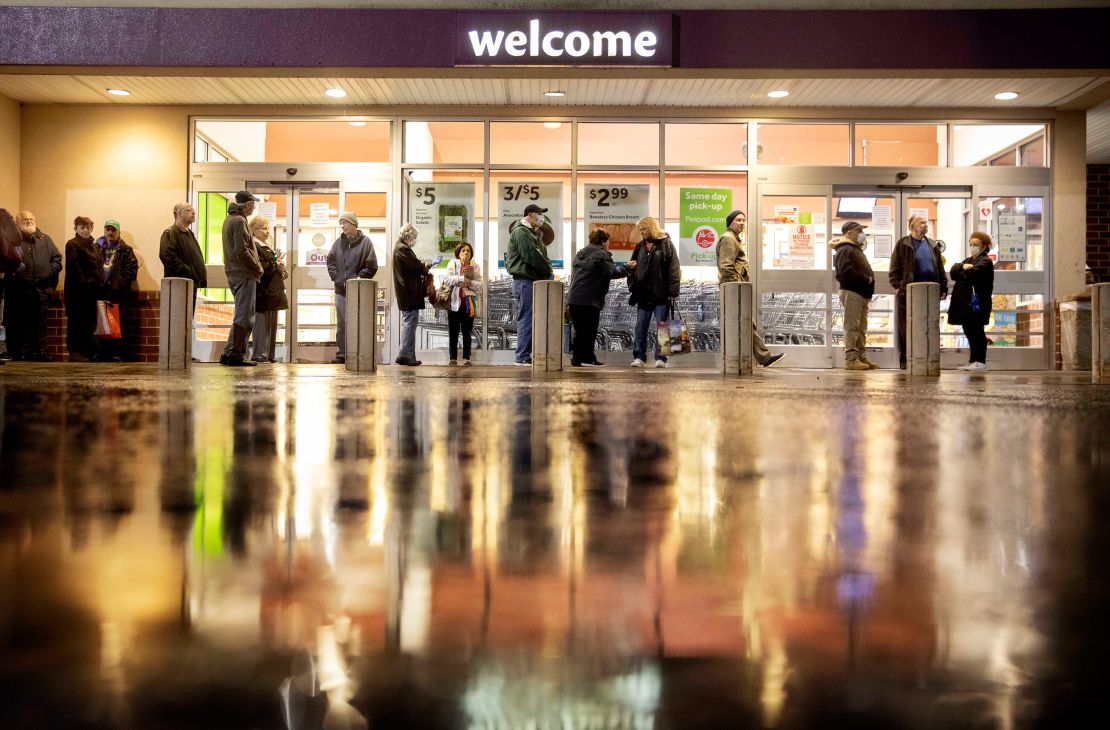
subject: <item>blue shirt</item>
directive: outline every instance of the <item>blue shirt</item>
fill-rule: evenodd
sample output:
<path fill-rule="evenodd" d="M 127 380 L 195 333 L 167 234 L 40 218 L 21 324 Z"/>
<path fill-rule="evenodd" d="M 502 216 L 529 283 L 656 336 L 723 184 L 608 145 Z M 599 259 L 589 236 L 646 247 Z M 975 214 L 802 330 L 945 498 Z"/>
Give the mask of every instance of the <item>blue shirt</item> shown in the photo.
<path fill-rule="evenodd" d="M 926 239 L 920 240 L 913 237 L 912 242 L 914 248 L 915 262 L 913 282 L 923 282 L 936 281 L 936 274 L 934 266 L 934 258 L 932 248 Z"/>

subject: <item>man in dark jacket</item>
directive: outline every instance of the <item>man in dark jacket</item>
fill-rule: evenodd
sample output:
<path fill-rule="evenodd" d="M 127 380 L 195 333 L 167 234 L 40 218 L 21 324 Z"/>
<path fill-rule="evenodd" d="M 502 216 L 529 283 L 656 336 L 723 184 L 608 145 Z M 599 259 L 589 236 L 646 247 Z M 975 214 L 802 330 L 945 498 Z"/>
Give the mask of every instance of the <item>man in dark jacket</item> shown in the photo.
<path fill-rule="evenodd" d="M 844 322 L 845 370 L 861 370 L 878 369 L 878 365 L 866 358 L 866 335 L 870 300 L 874 297 L 875 285 L 874 272 L 863 250 L 866 245 L 865 226 L 850 220 L 842 226 L 842 236 L 834 238 L 829 245 L 833 249 L 836 278 L 840 286 L 839 296 L 843 306 Z"/>
<path fill-rule="evenodd" d="M 46 362 L 53 360 L 47 353 L 47 323 L 49 308 L 62 268 L 62 255 L 50 237 L 38 229 L 35 214 L 26 210 L 20 213 L 17 223 L 22 239 L 19 245 L 20 264 L 6 276 L 6 283 L 4 323 L 6 328 L 8 352 L 13 359 Z"/>
<path fill-rule="evenodd" d="M 401 231 L 393 252 L 393 271 L 394 285 L 398 308 L 401 314 L 400 350 L 395 362 L 400 365 L 417 366 L 422 363 L 415 358 L 415 338 L 419 313 L 424 307 L 426 294 L 425 277 L 428 273 L 428 267 L 420 261 L 412 249 L 418 235 L 417 229 L 410 224 L 406 224 Z"/>
<path fill-rule="evenodd" d="M 533 285 L 535 281 L 551 279 L 553 271 L 540 234 L 547 209 L 531 203 L 524 210 L 524 217 L 510 229 L 510 237 L 505 256 L 506 269 L 513 279 L 512 289 L 517 309 L 517 344 L 514 364 L 524 366 L 532 363 L 532 309 Z"/>
<path fill-rule="evenodd" d="M 910 234 L 900 239 L 895 246 L 890 262 L 889 282 L 895 290 L 896 330 L 900 368 L 906 369 L 906 288 L 911 283 L 936 282 L 940 285 L 940 299 L 947 298 L 948 284 L 943 268 L 940 252 L 935 242 L 927 237 L 928 221 L 920 215 L 914 215 L 909 222 Z"/>
<path fill-rule="evenodd" d="M 610 237 L 604 229 L 590 231 L 588 245 L 576 254 L 572 266 L 572 275 L 567 297 L 567 304 L 574 329 L 574 339 L 572 345 L 572 367 L 599 367 L 605 364 L 597 360 L 594 350 L 600 315 L 612 280 L 627 276 L 630 269 L 635 267 L 635 262 L 616 266 L 606 244 Z"/>
<path fill-rule="evenodd" d="M 65 246 L 64 300 L 67 318 L 67 347 L 72 361 L 86 361 L 94 359 L 99 351 L 99 343 L 94 336 L 97 314 L 97 301 L 100 297 L 103 252 L 91 235 L 94 223 L 90 218 L 79 216 L 74 221 L 75 236 Z"/>
<path fill-rule="evenodd" d="M 358 229 L 358 218 L 353 212 L 345 212 L 340 217 L 339 221 L 342 233 L 332 246 L 327 257 L 327 268 L 334 285 L 337 317 L 337 354 L 332 363 L 345 363 L 346 303 L 346 282 L 352 278 L 372 279 L 379 268 L 371 239 Z"/>
<path fill-rule="evenodd" d="M 164 268 L 164 276 L 190 279 L 194 282 L 193 297 L 193 305 L 194 311 L 198 289 L 207 288 L 207 273 L 203 253 L 195 236 L 190 227 L 196 219 L 195 208 L 188 201 L 176 204 L 173 210 L 174 224 L 163 232 L 160 242 L 159 256 Z"/>
<path fill-rule="evenodd" d="M 117 220 L 111 219 L 104 223 L 104 235 L 96 240 L 97 246 L 101 249 L 102 255 L 101 283 L 99 299 L 111 302 L 119 306 L 121 330 L 125 319 L 125 308 L 133 301 L 135 294 L 133 286 L 137 278 L 139 264 L 133 248 L 122 239 L 120 231 L 120 224 Z M 101 343 L 100 352 L 96 358 L 103 362 L 120 362 L 122 358 L 122 339 L 103 339 Z"/>
<path fill-rule="evenodd" d="M 247 342 L 252 331 L 256 312 L 256 290 L 263 271 L 246 219 L 253 213 L 257 199 L 248 191 L 239 191 L 228 205 L 228 214 L 223 224 L 222 235 L 224 266 L 229 288 L 234 296 L 234 318 L 220 363 L 229 366 L 254 366 L 258 364 L 247 358 Z"/>

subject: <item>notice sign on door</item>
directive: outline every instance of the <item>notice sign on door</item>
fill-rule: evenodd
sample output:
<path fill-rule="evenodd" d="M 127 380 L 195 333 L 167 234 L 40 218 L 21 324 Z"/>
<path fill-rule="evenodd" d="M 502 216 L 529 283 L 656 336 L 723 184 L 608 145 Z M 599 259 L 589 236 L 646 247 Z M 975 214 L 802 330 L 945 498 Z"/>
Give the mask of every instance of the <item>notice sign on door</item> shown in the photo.
<path fill-rule="evenodd" d="M 315 228 L 322 227 L 327 227 L 329 224 L 329 203 L 310 203 L 310 226 Z"/>
<path fill-rule="evenodd" d="M 276 201 L 263 201 L 258 204 L 258 214 L 272 225 L 277 223 L 277 206 Z"/>
<path fill-rule="evenodd" d="M 473 210 L 474 206 L 475 184 L 471 182 L 437 183 L 414 183 L 409 187 L 409 221 L 420 232 L 413 249 L 419 259 L 430 260 L 439 255 L 445 256 L 439 267 L 446 268 L 459 244 L 466 242 L 477 252 L 472 238 L 476 230 Z"/>
<path fill-rule="evenodd" d="M 631 185 L 584 185 L 586 227 L 587 235 L 594 230 L 603 229 L 609 234 L 608 248 L 617 262 L 628 261 L 634 248 L 641 238 L 637 225 L 638 221 L 649 214 L 650 185 L 641 184 Z"/>
<path fill-rule="evenodd" d="M 998 217 L 998 261 L 1006 261 L 1025 262 L 1027 257 L 1027 216 L 1023 214 L 1005 213 L 1000 213 Z"/>
<path fill-rule="evenodd" d="M 562 209 L 562 199 L 563 183 L 513 182 L 501 181 L 496 188 L 499 203 L 498 248 L 498 267 L 505 268 L 504 260 L 510 236 L 510 228 L 524 217 L 524 208 L 531 204 L 548 209 L 541 232 L 541 238 L 546 244 L 547 253 L 553 268 L 558 269 L 564 267 L 563 241 L 559 240 L 563 222 Z"/>

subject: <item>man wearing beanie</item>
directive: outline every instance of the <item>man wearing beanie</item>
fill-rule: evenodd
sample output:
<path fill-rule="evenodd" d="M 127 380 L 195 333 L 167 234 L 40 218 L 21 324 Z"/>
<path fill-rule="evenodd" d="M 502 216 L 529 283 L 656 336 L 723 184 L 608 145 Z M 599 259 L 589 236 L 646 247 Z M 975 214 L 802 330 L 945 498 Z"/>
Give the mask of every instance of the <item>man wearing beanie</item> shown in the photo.
<path fill-rule="evenodd" d="M 748 263 L 743 246 L 743 236 L 746 225 L 746 216 L 742 211 L 734 210 L 725 219 L 727 229 L 718 242 L 716 250 L 719 280 L 719 284 L 730 282 L 749 282 Z M 769 367 L 783 358 L 786 353 L 771 354 L 764 343 L 762 334 L 753 319 L 752 325 L 753 347 L 753 356 L 762 367 Z"/>
<path fill-rule="evenodd" d="M 246 357 L 247 342 L 251 334 L 256 313 L 256 290 L 263 271 L 248 225 L 247 219 L 254 211 L 257 198 L 247 191 L 239 191 L 228 205 L 226 218 L 223 224 L 222 237 L 225 274 L 234 299 L 234 317 L 224 352 L 220 359 L 220 364 L 230 366 L 254 366 L 257 364 Z"/>
<path fill-rule="evenodd" d="M 359 222 L 355 212 L 343 212 L 339 219 L 342 234 L 333 244 L 327 257 L 327 268 L 334 285 L 337 320 L 336 340 L 337 344 L 337 355 L 331 362 L 338 364 L 345 363 L 346 343 L 346 282 L 353 278 L 372 279 L 379 268 L 371 239 L 358 229 Z"/>
<path fill-rule="evenodd" d="M 876 369 L 880 367 L 866 358 L 866 338 L 869 304 L 875 290 L 874 272 L 863 250 L 866 245 L 865 227 L 853 220 L 842 225 L 842 235 L 833 239 L 829 245 L 833 249 L 835 273 L 840 288 L 839 297 L 843 305 L 844 321 L 845 370 L 863 370 Z"/>

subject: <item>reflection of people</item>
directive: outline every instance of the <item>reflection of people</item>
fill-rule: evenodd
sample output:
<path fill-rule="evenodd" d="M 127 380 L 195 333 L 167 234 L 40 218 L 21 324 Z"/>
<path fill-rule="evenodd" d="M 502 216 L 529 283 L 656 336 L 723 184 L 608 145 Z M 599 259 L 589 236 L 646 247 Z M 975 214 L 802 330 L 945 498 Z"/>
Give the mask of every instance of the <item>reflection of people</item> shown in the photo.
<path fill-rule="evenodd" d="M 203 253 L 191 228 L 196 216 L 194 207 L 189 202 L 181 202 L 173 207 L 174 224 L 164 231 L 160 240 L 159 256 L 164 268 L 164 277 L 189 278 L 194 282 L 193 303 L 194 310 L 198 290 L 207 287 L 207 274 Z"/>
<path fill-rule="evenodd" d="M 62 255 L 50 237 L 38 228 L 34 213 L 24 209 L 16 222 L 22 238 L 18 248 L 20 260 L 14 271 L 6 276 L 5 308 L 4 319 L 9 353 L 13 359 L 46 362 L 53 360 L 47 352 L 47 321 L 50 304 L 62 267 Z"/>
<path fill-rule="evenodd" d="M 458 337 L 462 332 L 464 366 L 471 365 L 471 353 L 473 322 L 477 312 L 477 295 L 481 288 L 481 274 L 479 266 L 473 261 L 473 249 L 469 243 L 463 242 L 455 248 L 455 257 L 448 265 L 445 283 L 452 288 L 448 310 L 449 330 L 449 345 L 450 365 L 457 365 Z"/>
<path fill-rule="evenodd" d="M 743 236 L 746 225 L 746 215 L 743 211 L 733 210 L 725 219 L 726 229 L 718 242 L 716 249 L 719 285 L 730 282 L 749 282 L 748 262 L 743 244 Z M 752 327 L 752 349 L 755 360 L 763 367 L 769 367 L 783 358 L 786 353 L 771 354 L 764 343 L 763 337 L 753 318 Z"/>
<path fill-rule="evenodd" d="M 567 297 L 568 306 L 575 334 L 572 345 L 572 367 L 597 367 L 605 365 L 598 360 L 594 351 L 601 311 L 612 280 L 628 276 L 630 268 L 635 268 L 635 262 L 631 262 L 626 266 L 616 266 L 608 248 L 609 234 L 602 228 L 589 233 L 589 244 L 576 254 L 572 266 L 572 278 Z"/>
<path fill-rule="evenodd" d="M 96 302 L 99 297 L 101 268 L 103 264 L 103 256 L 100 248 L 91 236 L 93 220 L 79 215 L 74 221 L 75 236 L 65 245 L 65 256 L 64 299 L 67 318 L 67 348 L 71 361 L 88 361 L 96 357 L 99 348 L 94 334 L 96 326 Z"/>
<path fill-rule="evenodd" d="M 101 250 L 102 259 L 101 282 L 101 293 L 99 298 L 114 303 L 119 307 L 120 325 L 122 330 L 125 320 L 125 308 L 132 303 L 135 296 L 133 287 L 137 278 L 139 265 L 133 248 L 121 238 L 119 221 L 111 219 L 104 223 L 104 235 L 97 239 L 96 243 Z M 103 339 L 100 344 L 100 352 L 97 359 L 103 361 L 120 362 L 122 353 L 121 348 L 122 339 Z"/>
<path fill-rule="evenodd" d="M 969 257 L 953 266 L 950 273 L 954 283 L 953 293 L 948 312 L 948 324 L 961 324 L 968 341 L 970 350 L 969 362 L 960 370 L 975 371 L 987 369 L 986 362 L 987 339 L 983 328 L 991 317 L 992 306 L 994 267 L 988 253 L 992 245 L 991 237 L 985 232 L 974 232 L 969 239 Z"/>
<path fill-rule="evenodd" d="M 510 228 L 510 237 L 505 256 L 506 269 L 513 280 L 512 288 L 517 310 L 517 343 L 515 357 L 515 365 L 530 365 L 532 360 L 532 312 L 533 282 L 550 279 L 553 273 L 540 233 L 548 209 L 530 203 L 524 210 L 524 217 Z"/>
<path fill-rule="evenodd" d="M 833 239 L 829 244 L 834 252 L 835 275 L 840 288 L 839 297 L 843 305 L 845 361 L 845 370 L 863 370 L 878 369 L 878 365 L 866 358 L 866 335 L 870 300 L 874 296 L 875 286 L 874 272 L 863 250 L 866 245 L 865 227 L 857 222 L 849 221 L 842 226 L 842 235 Z"/>
<path fill-rule="evenodd" d="M 269 222 L 261 216 L 255 216 L 248 223 L 263 270 L 263 274 L 258 284 L 256 299 L 256 313 L 252 335 L 253 339 L 252 360 L 256 362 L 275 362 L 278 315 L 279 311 L 288 309 L 288 301 L 284 281 L 287 276 L 285 267 L 281 260 L 281 255 L 269 245 L 271 231 Z"/>
<path fill-rule="evenodd" d="M 337 354 L 332 362 L 338 364 L 345 363 L 346 347 L 346 282 L 352 278 L 371 279 L 379 269 L 373 245 L 369 237 L 358 229 L 358 217 L 353 212 L 344 212 L 338 220 L 343 233 L 334 243 L 327 256 L 327 266 L 330 277 L 334 284 L 337 319 L 336 339 L 337 343 Z"/>
<path fill-rule="evenodd" d="M 398 309 L 401 313 L 401 326 L 399 354 L 395 361 L 399 365 L 418 366 L 422 363 L 415 356 L 415 339 L 419 312 L 424 308 L 426 293 L 425 278 L 428 273 L 428 267 L 418 259 L 412 248 L 418 236 L 418 230 L 410 224 L 406 224 L 400 232 L 393 254 L 393 275 Z"/>
<path fill-rule="evenodd" d="M 649 216 L 641 219 L 637 224 L 642 238 L 632 253 L 631 260 L 636 265 L 629 277 L 628 284 L 631 291 L 630 304 L 637 305 L 637 321 L 634 340 L 634 358 L 630 367 L 642 367 L 646 360 L 648 329 L 654 317 L 656 323 L 665 322 L 668 316 L 669 301 L 678 297 L 681 277 L 680 261 L 669 235 L 662 230 L 655 218 Z M 667 358 L 656 342 L 655 368 L 667 368 Z"/>
<path fill-rule="evenodd" d="M 900 239 L 895 246 L 890 260 L 889 281 L 895 292 L 896 330 L 900 369 L 906 369 L 906 287 L 911 283 L 936 282 L 940 285 L 940 299 L 947 298 L 948 284 L 943 268 L 940 251 L 935 242 L 927 237 L 928 222 L 923 216 L 913 215 L 909 222 L 910 234 Z"/>
<path fill-rule="evenodd" d="M 263 272 L 246 220 L 253 212 L 258 199 L 246 191 L 239 191 L 228 205 L 226 218 L 223 224 L 222 235 L 224 266 L 229 288 L 234 296 L 234 318 L 220 363 L 229 366 L 253 366 L 257 364 L 246 357 L 247 342 L 253 329 L 256 306 L 257 284 Z"/>

